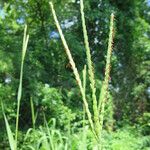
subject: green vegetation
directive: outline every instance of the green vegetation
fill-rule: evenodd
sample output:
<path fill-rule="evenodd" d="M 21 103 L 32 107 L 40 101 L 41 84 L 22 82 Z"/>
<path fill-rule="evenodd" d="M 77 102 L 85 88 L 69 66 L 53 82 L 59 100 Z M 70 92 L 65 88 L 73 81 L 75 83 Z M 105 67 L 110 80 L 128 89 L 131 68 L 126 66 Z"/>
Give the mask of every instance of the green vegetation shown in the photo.
<path fill-rule="evenodd" d="M 86 87 L 83 88 L 82 82 L 77 69 L 74 61 L 72 57 L 71 53 L 69 49 L 66 41 L 63 34 L 56 15 L 53 4 L 51 2 L 50 4 L 55 22 L 65 49 L 68 56 L 69 61 L 72 67 L 74 74 L 75 77 L 81 93 L 88 119 L 92 131 L 97 141 L 98 145 L 101 145 L 101 138 L 104 116 L 104 110 L 105 102 L 107 98 L 108 84 L 109 80 L 111 55 L 112 51 L 113 35 L 113 31 L 114 29 L 113 24 L 114 16 L 115 15 L 111 14 L 110 25 L 110 31 L 108 44 L 108 48 L 106 62 L 106 66 L 105 77 L 101 90 L 99 103 L 97 102 L 96 93 L 95 82 L 93 68 L 91 58 L 90 48 L 89 45 L 87 32 L 85 23 L 84 10 L 83 12 L 84 6 L 83 1 L 81 0 L 80 2 L 82 21 L 83 31 L 85 44 L 86 50 L 87 61 L 88 69 L 90 84 L 92 92 L 93 111 L 94 113 L 94 122 L 92 119 L 92 115 L 89 109 L 88 103 L 86 99 L 86 92 L 85 94 Z M 100 115 L 99 113 L 100 111 Z"/>
<path fill-rule="evenodd" d="M 150 114 L 149 110 L 150 90 L 149 56 L 150 52 L 150 41 L 149 1 L 141 0 L 126 1 L 110 0 L 106 1 L 92 0 L 81 1 L 71 0 L 53 0 L 49 4 L 49 0 L 36 0 L 32 1 L 24 0 L 8 0 L 4 2 L 0 2 L 0 73 L 0 99 L 1 103 L 0 108 L 0 149 L 23 150 L 90 150 L 146 150 L 150 149 Z M 28 26 L 28 33 L 30 36 L 30 41 L 27 32 L 27 26 L 23 29 L 26 23 Z M 20 53 L 21 45 L 23 51 Z M 23 36 L 23 45 L 21 40 Z"/>

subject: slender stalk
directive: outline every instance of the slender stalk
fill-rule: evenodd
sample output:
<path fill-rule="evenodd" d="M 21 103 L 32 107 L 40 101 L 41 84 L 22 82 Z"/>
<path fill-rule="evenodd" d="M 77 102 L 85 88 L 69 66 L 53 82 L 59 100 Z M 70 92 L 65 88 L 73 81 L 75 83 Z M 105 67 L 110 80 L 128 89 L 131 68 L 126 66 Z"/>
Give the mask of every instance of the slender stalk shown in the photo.
<path fill-rule="evenodd" d="M 89 77 L 91 90 L 92 90 L 92 98 L 93 104 L 94 120 L 95 130 L 98 137 L 99 131 L 99 115 L 97 102 L 96 93 L 95 82 L 94 73 L 93 69 L 94 70 L 91 58 L 90 47 L 89 45 L 87 32 L 86 25 L 85 21 L 84 8 L 83 0 L 80 0 L 80 9 L 81 13 L 82 25 L 83 30 L 84 40 L 86 51 L 87 60 L 88 68 Z"/>
<path fill-rule="evenodd" d="M 32 121 L 33 129 L 35 129 L 35 117 L 34 106 L 33 101 L 31 96 L 30 101 L 31 109 Z"/>
<path fill-rule="evenodd" d="M 56 15 L 56 13 L 54 9 L 54 7 L 51 1 L 50 4 L 50 5 L 54 20 L 59 33 L 63 44 L 67 55 L 73 70 L 74 75 L 79 87 L 82 97 L 83 103 L 84 101 L 85 108 L 88 118 L 89 123 L 91 127 L 93 133 L 95 134 L 94 125 L 92 119 L 92 118 L 88 105 L 85 94 L 82 84 L 79 74 L 74 61 L 68 46 L 62 31 Z"/>
<path fill-rule="evenodd" d="M 110 71 L 111 61 L 112 51 L 113 45 L 114 29 L 114 14 L 111 14 L 110 23 L 110 31 L 109 36 L 108 47 L 107 54 L 106 63 L 105 76 L 104 81 L 102 85 L 101 91 L 99 99 L 99 108 L 98 106 L 100 113 L 100 128 L 101 126 L 100 133 L 101 133 L 103 125 L 105 104 L 106 98 L 107 100 L 107 95 L 110 76 Z"/>
<path fill-rule="evenodd" d="M 85 64 L 83 71 L 82 70 L 83 78 L 83 85 L 84 93 L 86 93 L 86 66 Z M 85 115 L 86 111 L 85 113 L 85 107 L 83 103 L 83 127 L 85 127 Z"/>
<path fill-rule="evenodd" d="M 29 39 L 29 35 L 26 35 L 27 29 L 27 25 L 25 25 L 24 34 L 23 40 L 22 55 L 21 65 L 20 76 L 20 81 L 18 90 L 17 101 L 17 109 L 16 124 L 15 139 L 16 145 L 15 149 L 17 149 L 17 144 L 18 132 L 19 118 L 20 104 L 22 93 L 22 85 L 23 73 L 24 61 L 27 48 L 28 41 Z"/>
<path fill-rule="evenodd" d="M 84 67 L 84 68 L 82 72 L 83 76 L 83 85 L 84 93 L 86 93 L 86 68 L 87 68 L 85 64 Z"/>

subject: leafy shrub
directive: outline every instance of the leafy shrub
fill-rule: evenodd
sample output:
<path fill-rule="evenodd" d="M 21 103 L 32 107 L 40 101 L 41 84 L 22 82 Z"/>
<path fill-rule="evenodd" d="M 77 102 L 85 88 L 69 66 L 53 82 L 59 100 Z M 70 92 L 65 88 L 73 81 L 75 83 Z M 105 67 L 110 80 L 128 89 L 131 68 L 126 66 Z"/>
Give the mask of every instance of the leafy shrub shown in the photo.
<path fill-rule="evenodd" d="M 145 112 L 142 117 L 140 117 L 138 121 L 140 125 L 142 133 L 145 135 L 150 135 L 150 113 L 146 112 L 148 113 Z"/>
<path fill-rule="evenodd" d="M 40 105 L 38 107 L 40 106 L 40 111 L 41 109 L 40 116 L 44 116 L 43 115 L 42 113 L 44 113 L 45 114 L 48 121 L 52 118 L 54 118 L 55 117 L 57 121 L 57 125 L 63 128 L 67 129 L 70 122 L 74 120 L 75 119 L 75 115 L 68 107 L 64 105 L 63 100 L 62 94 L 61 91 L 55 88 L 49 87 L 46 83 L 46 85 L 41 84 L 38 86 L 37 97 L 37 101 L 35 101 L 36 105 Z M 42 118 L 44 117 L 40 117 Z"/>
<path fill-rule="evenodd" d="M 63 132 L 56 128 L 55 123 L 56 123 L 54 118 L 52 122 L 50 121 L 47 127 L 41 127 L 38 129 L 34 130 L 30 129 L 25 136 L 23 144 L 21 145 L 23 150 L 25 150 L 30 147 L 31 149 L 31 147 L 37 150 L 50 150 L 48 149 L 57 150 L 81 150 L 79 149 L 86 150 L 97 150 L 96 145 L 96 144 L 93 140 L 93 136 L 88 126 L 86 126 L 83 128 L 78 128 L 77 132 L 72 131 L 70 135 L 67 134 Z M 103 135 L 102 139 L 103 145 L 103 150 L 148 150 L 150 146 L 150 141 L 149 143 L 150 138 L 149 136 L 145 137 L 141 135 L 140 134 L 139 130 L 133 127 L 128 126 L 121 129 L 119 129 L 115 132 L 108 132 L 105 130 L 103 130 Z"/>
<path fill-rule="evenodd" d="M 133 127 L 125 127 L 120 129 L 119 129 L 116 131 L 111 133 L 111 134 L 105 131 L 104 132 L 104 138 L 103 136 L 104 140 L 104 149 L 109 150 L 142 150 L 146 148 L 147 146 L 144 142 L 145 137 L 141 136 L 139 130 Z"/>

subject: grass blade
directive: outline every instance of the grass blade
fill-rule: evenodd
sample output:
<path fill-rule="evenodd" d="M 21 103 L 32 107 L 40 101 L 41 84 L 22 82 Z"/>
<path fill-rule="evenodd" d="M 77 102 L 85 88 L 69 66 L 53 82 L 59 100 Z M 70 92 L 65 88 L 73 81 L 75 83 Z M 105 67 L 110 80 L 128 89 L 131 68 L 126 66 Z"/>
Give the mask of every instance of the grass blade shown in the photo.
<path fill-rule="evenodd" d="M 4 107 L 2 102 L 1 100 L 2 112 L 4 117 L 6 128 L 8 138 L 9 142 L 9 143 L 11 150 L 15 150 L 15 142 L 12 131 L 11 130 L 11 129 L 6 116 L 4 111 Z"/>
<path fill-rule="evenodd" d="M 32 121 L 33 129 L 35 129 L 35 119 L 36 121 L 35 117 L 34 106 L 33 101 L 31 96 L 30 100 L 31 110 L 32 117 Z"/>
<path fill-rule="evenodd" d="M 8 137 L 11 150 L 15 150 L 15 142 L 12 131 L 11 130 L 10 126 L 6 117 L 5 114 L 3 114 L 4 116 L 6 128 Z"/>
<path fill-rule="evenodd" d="M 16 124 L 16 130 L 15 134 L 16 148 L 17 150 L 17 145 L 18 131 L 19 118 L 20 104 L 22 93 L 22 86 L 23 72 L 24 61 L 27 48 L 28 41 L 29 39 L 29 35 L 26 35 L 27 29 L 27 25 L 25 25 L 24 32 L 23 42 L 22 53 L 21 67 L 20 74 L 20 79 L 18 91 L 17 98 L 17 109 Z"/>

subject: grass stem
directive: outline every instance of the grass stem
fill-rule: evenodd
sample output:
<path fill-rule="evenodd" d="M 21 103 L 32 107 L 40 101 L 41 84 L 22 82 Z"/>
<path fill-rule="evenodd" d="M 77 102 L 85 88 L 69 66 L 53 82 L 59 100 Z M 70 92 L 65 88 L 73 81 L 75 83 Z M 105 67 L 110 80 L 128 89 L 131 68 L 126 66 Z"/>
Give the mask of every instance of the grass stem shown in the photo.
<path fill-rule="evenodd" d="M 20 76 L 19 85 L 17 97 L 17 109 L 16 120 L 16 124 L 15 139 L 16 144 L 15 149 L 17 150 L 18 133 L 19 118 L 20 106 L 21 99 L 22 95 L 22 85 L 23 73 L 24 61 L 27 48 L 28 41 L 29 39 L 29 35 L 26 34 L 27 30 L 27 25 L 25 25 L 24 32 L 23 42 L 22 53 L 21 65 Z"/>

